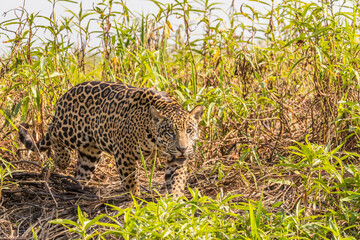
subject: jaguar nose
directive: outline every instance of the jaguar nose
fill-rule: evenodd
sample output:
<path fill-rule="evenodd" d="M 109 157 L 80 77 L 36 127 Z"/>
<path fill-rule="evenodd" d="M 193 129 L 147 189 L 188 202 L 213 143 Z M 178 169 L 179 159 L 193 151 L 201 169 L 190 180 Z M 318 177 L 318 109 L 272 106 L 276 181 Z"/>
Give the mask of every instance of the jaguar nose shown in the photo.
<path fill-rule="evenodd" d="M 188 147 L 177 147 L 177 150 L 183 154 L 186 152 L 187 148 Z"/>

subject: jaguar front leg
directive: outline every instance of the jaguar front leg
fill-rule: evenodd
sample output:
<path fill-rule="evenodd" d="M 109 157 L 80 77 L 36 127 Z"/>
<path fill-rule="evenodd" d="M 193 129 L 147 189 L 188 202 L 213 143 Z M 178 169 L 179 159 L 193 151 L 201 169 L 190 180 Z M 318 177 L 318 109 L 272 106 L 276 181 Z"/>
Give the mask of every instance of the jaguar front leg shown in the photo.
<path fill-rule="evenodd" d="M 167 189 L 169 194 L 172 194 L 174 198 L 177 198 L 183 196 L 183 194 L 187 178 L 187 173 L 186 160 L 184 159 L 173 159 L 170 161 L 168 161 L 166 166 L 165 173 L 165 180 Z"/>
<path fill-rule="evenodd" d="M 119 174 L 122 185 L 122 189 L 126 192 L 131 192 L 134 196 L 139 195 L 139 187 L 136 160 L 132 159 L 134 157 L 123 153 L 121 155 L 120 153 L 115 155 L 115 160 L 116 164 Z"/>
<path fill-rule="evenodd" d="M 101 157 L 101 150 L 100 150 L 95 147 L 87 147 L 89 148 L 84 148 L 80 150 L 78 150 L 78 155 L 77 168 L 75 174 L 75 178 L 78 180 L 83 180 L 88 181 L 90 180 L 95 169 Z"/>

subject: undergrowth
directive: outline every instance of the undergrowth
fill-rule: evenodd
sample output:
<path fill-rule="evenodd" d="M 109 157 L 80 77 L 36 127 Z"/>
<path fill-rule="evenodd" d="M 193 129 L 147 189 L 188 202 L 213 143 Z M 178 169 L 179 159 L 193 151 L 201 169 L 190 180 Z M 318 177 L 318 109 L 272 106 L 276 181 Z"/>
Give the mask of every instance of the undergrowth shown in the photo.
<path fill-rule="evenodd" d="M 357 1 L 331 1 L 309 2 L 283 0 L 278 3 L 271 1 L 256 2 L 263 10 L 252 7 L 251 2 L 239 6 L 234 3 L 224 6 L 213 1 L 203 0 L 196 1 L 176 0 L 169 4 L 151 0 L 158 8 L 158 13 L 139 16 L 128 9 L 125 1 L 101 0 L 90 9 L 85 9 L 78 2 L 79 10 L 68 9 L 66 17 L 55 13 L 56 5 L 70 0 L 49 0 L 48 5 L 54 10 L 50 16 L 27 12 L 25 7 L 6 12 L 7 20 L 0 23 L 0 38 L 6 48 L 0 59 L 0 152 L 1 156 L 0 177 L 2 219 L 0 236 L 15 237 L 53 238 L 46 231 L 57 225 L 73 238 L 90 239 L 154 239 L 359 239 L 360 171 L 358 162 L 360 116 L 359 31 L 360 10 Z M 134 198 L 131 206 L 106 205 L 107 212 L 95 213 L 85 209 L 86 203 L 75 201 L 76 211 L 57 219 L 53 213 L 38 221 L 28 217 L 17 226 L 18 215 L 13 214 L 19 192 L 16 188 L 25 182 L 11 182 L 13 172 L 32 171 L 18 150 L 22 148 L 17 136 L 19 122 L 30 122 L 36 140 L 43 136 L 51 119 L 57 99 L 70 88 L 78 83 L 92 80 L 117 81 L 140 87 L 152 87 L 177 97 L 187 110 L 200 103 L 207 107 L 201 123 L 202 139 L 197 145 L 197 158 L 189 163 L 189 187 L 186 198 L 179 201 L 153 194 L 153 201 Z M 153 164 L 155 162 L 141 164 L 145 170 L 146 187 L 156 188 L 154 179 L 158 171 Z M 51 157 L 35 155 L 28 157 L 37 166 L 52 168 Z M 49 190 L 48 198 L 39 200 L 42 205 L 54 200 L 49 186 L 45 184 Z M 214 14 L 216 9 L 224 9 L 229 21 Z M 201 30 L 201 36 L 195 36 L 194 29 Z M 50 208 L 43 212 L 60 211 Z M 106 176 L 112 175 L 102 169 Z"/>

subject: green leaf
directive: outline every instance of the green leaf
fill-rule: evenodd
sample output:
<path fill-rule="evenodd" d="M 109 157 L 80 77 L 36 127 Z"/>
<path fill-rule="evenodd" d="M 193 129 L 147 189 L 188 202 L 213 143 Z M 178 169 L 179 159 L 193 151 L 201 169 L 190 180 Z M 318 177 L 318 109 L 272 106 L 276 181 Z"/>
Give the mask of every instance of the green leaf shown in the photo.
<path fill-rule="evenodd" d="M 27 116 L 29 105 L 29 101 L 30 99 L 27 95 L 23 100 L 22 109 L 22 113 L 20 121 L 23 122 L 25 122 L 27 118 Z"/>
<path fill-rule="evenodd" d="M 75 227 L 80 228 L 81 226 L 77 223 L 71 220 L 65 219 L 53 219 L 55 220 L 50 220 L 49 223 L 56 224 L 62 224 L 62 225 L 66 224 L 71 225 Z"/>
<path fill-rule="evenodd" d="M 85 224 L 85 230 L 87 230 L 87 229 L 95 224 L 97 224 L 99 220 L 105 217 L 106 216 L 107 216 L 106 214 L 102 214 L 97 216 L 96 217 L 89 221 Z"/>
<path fill-rule="evenodd" d="M 4 116 L 3 117 L 8 121 L 6 122 L 9 122 L 12 127 L 17 131 L 18 131 L 18 129 L 14 124 L 12 120 L 8 117 L 2 109 L 0 109 L 0 114 Z"/>

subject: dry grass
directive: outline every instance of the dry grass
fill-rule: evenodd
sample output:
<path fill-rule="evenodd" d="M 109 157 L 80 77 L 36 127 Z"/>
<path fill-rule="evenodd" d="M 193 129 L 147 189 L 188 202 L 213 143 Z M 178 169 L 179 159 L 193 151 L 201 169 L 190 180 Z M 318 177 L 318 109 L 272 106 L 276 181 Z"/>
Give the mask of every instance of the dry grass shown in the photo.
<path fill-rule="evenodd" d="M 159 15 L 145 16 L 139 21 L 126 11 L 126 5 L 110 1 L 99 4 L 84 17 L 81 13 L 73 13 L 73 19 L 49 17 L 47 29 L 51 39 L 43 39 L 39 48 L 31 41 L 42 36 L 30 35 L 43 28 L 30 21 L 34 16 L 26 12 L 11 22 L 24 22 L 13 37 L 6 29 L 6 22 L 0 23 L 11 50 L 10 55 L 0 57 L 0 155 L 2 162 L 0 170 L 1 190 L 0 237 L 7 238 L 28 239 L 36 235 L 40 239 L 73 239 L 79 235 L 62 226 L 48 222 L 57 218 L 79 221 L 78 205 L 90 220 L 103 212 L 110 216 L 116 215 L 108 204 L 112 204 L 136 213 L 139 209 L 131 197 L 120 192 L 120 184 L 111 156 L 104 155 L 91 182 L 81 185 L 72 178 L 76 159 L 74 154 L 71 167 L 64 171 L 54 169 L 50 153 L 40 155 L 23 151 L 19 141 L 16 126 L 23 121 L 30 123 L 34 139 L 39 139 L 44 135 L 53 115 L 55 102 L 65 91 L 80 82 L 92 80 L 119 81 L 142 87 L 152 87 L 176 96 L 186 109 L 202 103 L 207 108 L 201 123 L 202 137 L 196 148 L 197 155 L 189 164 L 188 186 L 220 204 L 225 196 L 241 194 L 225 204 L 235 215 L 228 214 L 225 219 L 234 220 L 234 226 L 225 229 L 236 229 L 235 237 L 246 239 L 323 238 L 332 239 L 359 239 L 360 173 L 358 161 L 360 122 L 359 65 L 357 31 L 357 24 L 344 24 L 358 21 L 360 12 L 357 4 L 351 5 L 352 13 L 337 7 L 332 3 L 304 3 L 297 1 L 284 1 L 278 5 L 266 4 L 268 12 L 263 15 L 245 4 L 239 12 L 232 4 L 229 16 L 232 25 L 223 30 L 221 18 L 211 22 L 213 5 L 204 0 L 198 10 L 192 2 L 180 1 L 173 5 L 159 4 Z M 143 210 L 152 202 L 162 202 L 156 191 L 164 196 L 163 164 L 158 160 L 151 190 L 142 167 L 139 163 Z M 77 36 L 77 42 L 89 42 L 88 36 L 98 37 L 102 44 L 90 50 L 85 43 L 81 46 L 69 45 L 66 36 L 68 29 L 76 29 L 82 33 Z M 171 45 L 170 40 L 178 39 L 179 35 L 171 30 L 170 16 L 184 21 L 184 44 Z M 97 19 L 100 35 L 78 25 L 79 20 L 84 25 L 91 17 Z M 250 18 L 255 25 L 257 17 L 268 24 L 261 29 L 243 25 L 240 16 Z M 205 28 L 205 35 L 192 41 L 190 29 L 197 27 Z M 103 233 L 112 227 L 94 224 L 88 232 Z M 200 13 L 200 25 L 185 20 Z M 122 5 L 124 12 L 112 12 L 112 4 Z M 189 189 L 185 196 L 194 204 L 195 194 Z M 119 235 L 114 234 L 104 237 L 117 239 Z M 127 238 L 135 237 L 136 229 Z M 225 212 L 219 207 L 217 214 Z M 250 32 L 250 39 L 244 32 Z"/>

